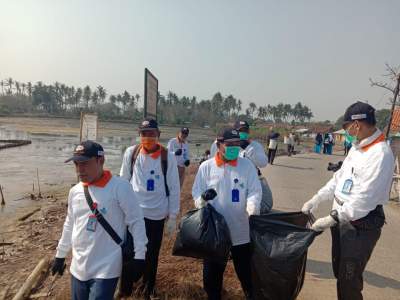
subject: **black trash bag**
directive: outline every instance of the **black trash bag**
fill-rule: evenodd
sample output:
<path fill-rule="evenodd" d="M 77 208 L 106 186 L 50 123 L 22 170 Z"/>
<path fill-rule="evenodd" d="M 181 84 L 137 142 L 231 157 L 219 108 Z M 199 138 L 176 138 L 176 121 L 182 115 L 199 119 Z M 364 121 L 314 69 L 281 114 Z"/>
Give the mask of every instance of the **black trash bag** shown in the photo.
<path fill-rule="evenodd" d="M 318 233 L 308 228 L 313 223 L 313 217 L 305 215 L 300 212 L 292 212 L 288 213 L 284 212 L 273 211 L 263 215 L 250 217 L 250 232 L 253 249 L 252 259 L 251 263 L 254 294 L 255 300 L 291 300 L 296 299 L 303 285 L 305 273 L 307 257 L 307 250 Z"/>
<path fill-rule="evenodd" d="M 260 207 L 260 214 L 262 214 L 269 213 L 271 210 L 273 206 L 273 198 L 271 190 L 265 177 L 261 177 L 260 179 L 260 183 L 262 188 L 262 197 Z"/>
<path fill-rule="evenodd" d="M 174 245 L 172 254 L 175 256 L 182 256 L 195 258 L 206 259 L 218 262 L 223 262 L 227 260 L 229 255 L 232 244 L 229 229 L 224 217 L 215 210 L 212 205 L 208 204 L 206 206 L 200 209 L 189 211 L 181 220 Z"/>

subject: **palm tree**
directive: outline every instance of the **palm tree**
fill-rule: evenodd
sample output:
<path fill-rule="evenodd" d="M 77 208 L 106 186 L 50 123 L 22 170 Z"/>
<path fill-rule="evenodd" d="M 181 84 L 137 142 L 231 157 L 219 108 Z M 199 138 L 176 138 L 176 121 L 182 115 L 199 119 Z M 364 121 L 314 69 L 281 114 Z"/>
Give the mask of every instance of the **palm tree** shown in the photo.
<path fill-rule="evenodd" d="M 85 102 L 85 108 L 88 109 L 89 107 L 89 103 L 91 98 L 91 94 L 92 94 L 90 86 L 86 85 L 83 91 L 83 98 Z"/>
<path fill-rule="evenodd" d="M 26 83 L 22 83 L 21 85 L 22 89 L 22 94 L 25 95 Z"/>
<path fill-rule="evenodd" d="M 0 84 L 2 91 L 2 95 L 4 95 L 4 86 L 6 86 L 6 82 L 2 80 L 1 79 Z"/>
<path fill-rule="evenodd" d="M 92 104 L 94 107 L 98 105 L 99 101 L 99 95 L 97 91 L 94 91 L 92 94 L 91 101 L 92 99 Z"/>
<path fill-rule="evenodd" d="M 29 82 L 27 84 L 27 91 L 29 99 L 32 100 L 32 95 L 33 89 L 32 84 L 33 83 Z"/>
<path fill-rule="evenodd" d="M 252 119 L 254 119 L 254 113 L 255 113 L 257 109 L 257 105 L 253 102 L 250 102 L 249 107 L 249 112 L 251 116 Z"/>
<path fill-rule="evenodd" d="M 8 87 L 8 89 L 7 94 L 10 95 L 12 94 L 12 90 L 14 82 L 12 78 L 11 77 L 6 80 L 6 84 Z"/>
<path fill-rule="evenodd" d="M 98 86 L 97 89 L 97 93 L 99 97 L 100 101 L 100 103 L 104 103 L 105 99 L 106 99 L 107 93 L 105 89 L 101 86 Z"/>

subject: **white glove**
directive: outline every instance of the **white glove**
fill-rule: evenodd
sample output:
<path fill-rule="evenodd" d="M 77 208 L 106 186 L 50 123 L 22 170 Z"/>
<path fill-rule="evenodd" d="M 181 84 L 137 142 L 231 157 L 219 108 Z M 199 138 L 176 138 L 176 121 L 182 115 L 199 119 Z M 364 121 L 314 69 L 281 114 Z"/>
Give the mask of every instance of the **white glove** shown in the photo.
<path fill-rule="evenodd" d="M 176 218 L 173 218 L 169 217 L 166 224 L 166 233 L 169 237 L 170 236 L 175 233 L 176 227 Z"/>
<path fill-rule="evenodd" d="M 314 213 L 316 209 L 317 209 L 319 204 L 322 200 L 318 194 L 315 194 L 312 199 L 304 203 L 304 204 L 301 210 L 304 214 L 307 214 Z"/>
<path fill-rule="evenodd" d="M 202 197 L 198 197 L 200 198 L 195 199 L 195 207 L 199 209 L 200 209 L 206 206 L 207 204 L 207 203 Z"/>
<path fill-rule="evenodd" d="M 260 214 L 260 210 L 259 206 L 258 209 L 255 204 L 252 202 L 247 202 L 247 206 L 246 209 L 249 216 L 254 215 L 258 215 Z"/>
<path fill-rule="evenodd" d="M 312 230 L 317 231 L 323 231 L 335 225 L 337 223 L 330 215 L 325 217 L 317 219 L 313 224 L 311 228 Z"/>

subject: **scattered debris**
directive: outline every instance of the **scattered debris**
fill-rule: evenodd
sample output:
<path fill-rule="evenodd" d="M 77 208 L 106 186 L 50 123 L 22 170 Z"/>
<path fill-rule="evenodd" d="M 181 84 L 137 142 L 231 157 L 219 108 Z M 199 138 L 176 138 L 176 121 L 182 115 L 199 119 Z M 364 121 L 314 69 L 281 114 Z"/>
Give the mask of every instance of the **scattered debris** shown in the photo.
<path fill-rule="evenodd" d="M 24 215 L 17 220 L 19 221 L 24 221 L 37 212 L 41 210 L 41 208 L 37 208 L 32 211 Z"/>

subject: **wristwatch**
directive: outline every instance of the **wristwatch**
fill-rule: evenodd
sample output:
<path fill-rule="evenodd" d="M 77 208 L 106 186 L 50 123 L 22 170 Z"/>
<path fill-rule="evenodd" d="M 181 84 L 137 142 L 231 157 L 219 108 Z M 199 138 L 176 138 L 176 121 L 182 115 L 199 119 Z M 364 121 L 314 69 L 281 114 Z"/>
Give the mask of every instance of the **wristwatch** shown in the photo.
<path fill-rule="evenodd" d="M 330 216 L 338 223 L 339 223 L 338 211 L 337 210 L 333 210 L 330 212 Z"/>

